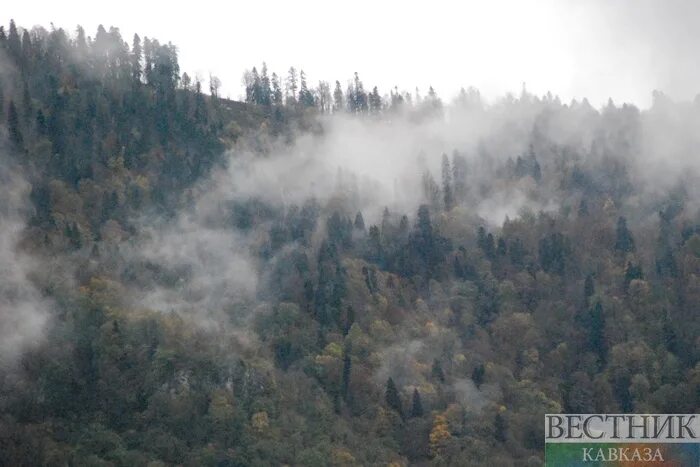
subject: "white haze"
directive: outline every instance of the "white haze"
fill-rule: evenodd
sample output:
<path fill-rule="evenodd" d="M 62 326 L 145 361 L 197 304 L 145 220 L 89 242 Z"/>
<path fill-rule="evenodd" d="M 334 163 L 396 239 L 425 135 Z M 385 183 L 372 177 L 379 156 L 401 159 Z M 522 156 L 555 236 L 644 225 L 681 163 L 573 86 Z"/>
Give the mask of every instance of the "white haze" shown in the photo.
<path fill-rule="evenodd" d="M 696 59 L 700 36 L 700 3 L 693 0 L 588 0 L 523 0 L 402 2 L 357 0 L 351 4 L 324 2 L 320 0 L 249 2 L 210 2 L 200 5 L 176 5 L 161 0 L 146 2 L 131 0 L 101 3 L 99 9 L 89 0 L 69 0 L 62 2 L 43 0 L 12 5 L 5 14 L 26 26 L 54 24 L 69 28 L 81 23 L 92 36 L 98 25 L 119 27 L 129 42 L 134 32 L 178 45 L 183 69 L 207 79 L 211 72 L 223 81 L 223 94 L 236 98 L 242 94 L 241 77 L 243 70 L 266 60 L 270 69 L 285 74 L 290 65 L 305 69 L 312 83 L 339 80 L 343 86 L 356 70 L 370 87 L 376 85 L 384 92 L 394 87 L 413 92 L 417 85 L 424 96 L 431 84 L 446 98 L 456 95 L 460 87 L 476 86 L 492 101 L 508 92 L 518 93 L 523 83 L 535 94 L 558 93 L 565 101 L 587 97 L 596 107 L 611 97 L 617 102 L 630 102 L 646 107 L 651 103 L 651 90 L 659 89 L 677 98 L 692 99 L 700 90 L 700 62 Z"/>
<path fill-rule="evenodd" d="M 30 279 L 30 275 L 39 267 L 38 260 L 21 250 L 19 245 L 25 225 L 25 220 L 30 206 L 28 198 L 30 186 L 22 177 L 21 172 L 13 169 L 7 159 L 0 155 L 0 368 L 13 364 L 19 355 L 41 342 L 50 316 L 50 304 L 35 287 Z"/>
<path fill-rule="evenodd" d="M 631 222 L 656 216 L 656 202 L 680 180 L 694 176 L 700 168 L 697 156 L 700 107 L 693 104 L 673 104 L 665 96 L 658 96 L 652 110 L 641 112 L 633 107 L 595 110 L 586 103 L 566 106 L 526 94 L 517 100 L 506 98 L 489 107 L 479 104 L 447 107 L 443 115 L 416 118 L 415 114 L 399 114 L 383 119 L 363 119 L 346 116 L 323 117 L 320 123 L 324 131 L 299 134 L 292 145 L 276 140 L 262 142 L 266 153 L 261 154 L 243 142 L 226 154 L 224 167 L 217 169 L 191 191 L 192 204 L 169 221 L 139 221 L 140 235 L 127 241 L 130 261 L 147 261 L 176 272 L 179 283 L 165 286 L 150 286 L 131 297 L 137 306 L 164 311 L 185 311 L 199 314 L 205 327 L 217 326 L 224 314 L 235 315 L 249 309 L 266 284 L 261 282 L 266 265 L 257 256 L 269 234 L 270 224 L 263 223 L 244 233 L 231 223 L 231 204 L 255 199 L 284 210 L 315 198 L 322 210 L 313 243 L 315 249 L 324 235 L 325 219 L 336 210 L 351 218 L 360 210 L 367 224 L 379 224 L 385 208 L 414 222 L 418 206 L 426 202 L 421 180 L 424 172 L 429 171 L 439 185 L 442 154 L 457 150 L 467 159 L 467 202 L 451 213 L 452 217 L 475 230 L 479 224 L 498 230 L 506 218 L 516 218 L 524 212 L 556 212 L 565 205 L 576 206 L 579 201 L 566 198 L 576 194 L 560 190 L 556 164 L 562 147 L 575 155 L 567 162 L 602 171 L 599 165 L 609 156 L 625 163 L 636 193 L 621 210 L 632 213 Z M 531 144 L 543 171 L 542 181 L 537 183 L 530 177 L 515 179 L 496 176 L 508 160 L 526 155 Z M 692 183 L 687 186 L 689 200 L 700 199 Z"/>

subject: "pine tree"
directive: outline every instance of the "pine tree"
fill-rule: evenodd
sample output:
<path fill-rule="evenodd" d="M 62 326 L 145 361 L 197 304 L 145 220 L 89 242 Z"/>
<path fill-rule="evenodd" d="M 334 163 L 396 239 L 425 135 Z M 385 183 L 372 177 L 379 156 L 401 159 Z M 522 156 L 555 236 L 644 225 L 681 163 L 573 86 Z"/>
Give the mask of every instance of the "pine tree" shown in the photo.
<path fill-rule="evenodd" d="M 351 365 L 352 365 L 350 353 L 350 346 L 348 345 L 345 349 L 344 353 L 343 364 L 342 378 L 341 387 L 341 394 L 344 401 L 348 402 L 350 398 L 349 392 L 351 373 Z"/>
<path fill-rule="evenodd" d="M 142 53 L 141 40 L 138 34 L 134 34 L 132 45 L 131 60 L 132 76 L 132 80 L 137 83 L 141 83 L 142 73 Z"/>
<path fill-rule="evenodd" d="M 7 41 L 9 53 L 15 60 L 19 61 L 21 57 L 21 42 L 19 34 L 14 20 L 10 20 L 10 24 L 8 37 Z"/>
<path fill-rule="evenodd" d="M 443 200 L 445 209 L 449 211 L 453 207 L 454 201 L 452 187 L 452 173 L 447 155 L 448 154 L 443 154 L 442 159 L 442 168 Z"/>
<path fill-rule="evenodd" d="M 298 81 L 296 68 L 292 66 L 288 72 L 288 76 L 286 86 L 286 99 L 287 105 L 293 105 L 297 103 L 297 99 Z"/>
<path fill-rule="evenodd" d="M 495 418 L 494 425 L 495 432 L 494 435 L 496 440 L 500 442 L 505 442 L 507 438 L 507 423 L 505 417 L 501 413 L 497 413 Z"/>
<path fill-rule="evenodd" d="M 605 337 L 605 317 L 603 313 L 603 309 L 601 303 L 597 302 L 591 311 L 589 317 L 589 321 L 588 325 L 589 329 L 589 337 L 588 341 L 589 349 L 598 355 L 601 365 L 605 362 L 607 354 L 607 345 Z"/>
<path fill-rule="evenodd" d="M 626 253 L 634 251 L 635 249 L 634 241 L 630 231 L 627 227 L 626 219 L 621 216 L 618 220 L 616 231 L 616 236 L 615 249 L 621 252 Z"/>
<path fill-rule="evenodd" d="M 375 115 L 379 114 L 382 110 L 382 99 L 378 92 L 378 88 L 375 86 L 369 96 L 369 109 L 371 114 Z"/>
<path fill-rule="evenodd" d="M 464 201 L 466 194 L 466 184 L 467 166 L 465 157 L 462 156 L 455 150 L 453 154 L 452 162 L 453 176 L 453 198 L 458 201 Z"/>
<path fill-rule="evenodd" d="M 346 311 L 345 323 L 343 327 L 343 336 L 347 336 L 350 331 L 351 328 L 355 321 L 355 314 L 354 309 L 352 306 L 348 306 L 347 310 Z"/>
<path fill-rule="evenodd" d="M 385 399 L 387 406 L 394 410 L 399 414 L 402 419 L 404 418 L 402 403 L 400 396 L 394 382 L 391 376 L 387 381 L 385 395 Z"/>
<path fill-rule="evenodd" d="M 260 79 L 261 83 L 260 96 L 260 104 L 267 106 L 272 103 L 272 89 L 270 79 L 268 75 L 268 71 L 267 66 L 265 62 L 263 62 L 262 66 Z"/>
<path fill-rule="evenodd" d="M 363 114 L 367 112 L 368 108 L 368 100 L 366 92 L 364 90 L 363 84 L 359 77 L 359 73 L 355 72 L 354 77 L 354 81 L 353 96 L 354 106 L 353 110 L 357 113 Z"/>
<path fill-rule="evenodd" d="M 480 388 L 483 383 L 485 375 L 485 368 L 483 364 L 478 364 L 474 369 L 472 373 L 472 379 L 474 383 L 477 388 Z"/>
<path fill-rule="evenodd" d="M 307 85 L 306 77 L 305 72 L 301 69 L 300 76 L 299 101 L 302 106 L 307 108 L 314 107 L 315 103 L 313 93 L 309 89 Z"/>
<path fill-rule="evenodd" d="M 340 83 L 339 81 L 335 81 L 335 88 L 333 94 L 333 113 L 340 112 L 344 109 L 344 98 Z"/>
<path fill-rule="evenodd" d="M 279 106 L 283 104 L 283 95 L 280 80 L 277 74 L 273 72 L 271 82 L 272 86 L 271 99 L 271 103 L 276 106 Z"/>
<path fill-rule="evenodd" d="M 363 217 L 361 212 L 358 211 L 355 218 L 354 225 L 355 229 L 360 230 L 364 232 L 365 228 L 365 225 Z"/>
<path fill-rule="evenodd" d="M 22 146 L 24 139 L 20 127 L 19 122 L 19 118 L 17 110 L 13 100 L 11 100 L 8 108 L 7 123 L 10 139 L 11 142 L 17 147 Z"/>
<path fill-rule="evenodd" d="M 32 60 L 32 55 L 33 55 L 31 38 L 28 30 L 24 29 L 22 37 L 22 66 L 25 68 L 31 64 Z"/>
<path fill-rule="evenodd" d="M 432 366 L 431 373 L 433 378 L 437 380 L 438 382 L 443 383 L 445 382 L 445 375 L 439 360 L 435 359 L 434 360 Z"/>
<path fill-rule="evenodd" d="M 420 394 L 417 388 L 415 388 L 413 393 L 412 406 L 410 416 L 413 418 L 418 418 L 423 416 L 423 409 Z"/>

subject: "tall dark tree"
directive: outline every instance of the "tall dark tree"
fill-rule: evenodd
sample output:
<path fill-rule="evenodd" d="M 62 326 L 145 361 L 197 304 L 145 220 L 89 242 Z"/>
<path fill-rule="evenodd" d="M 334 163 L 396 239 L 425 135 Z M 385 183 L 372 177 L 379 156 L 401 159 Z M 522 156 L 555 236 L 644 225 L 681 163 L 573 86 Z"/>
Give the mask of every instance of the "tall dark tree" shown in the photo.
<path fill-rule="evenodd" d="M 141 44 L 141 40 L 138 34 L 134 34 L 132 44 L 131 57 L 132 79 L 135 83 L 140 83 L 142 78 L 142 56 L 143 52 Z"/>
<path fill-rule="evenodd" d="M 273 72 L 271 82 L 272 86 L 271 97 L 271 103 L 276 106 L 279 106 L 283 104 L 283 95 L 281 83 L 279 78 L 276 73 Z"/>
<path fill-rule="evenodd" d="M 334 113 L 337 112 L 341 112 L 345 108 L 344 103 L 344 96 L 341 87 L 340 82 L 336 80 L 333 95 L 333 109 Z"/>
<path fill-rule="evenodd" d="M 7 124 L 9 133 L 10 141 L 17 147 L 22 147 L 24 139 L 21 131 L 19 117 L 14 101 L 11 100 L 8 107 Z"/>
<path fill-rule="evenodd" d="M 342 378 L 341 387 L 341 394 L 343 399 L 347 402 L 349 401 L 350 397 L 349 391 L 351 375 L 351 369 L 352 363 L 350 353 L 350 348 L 351 347 L 347 346 L 344 351 L 343 362 Z"/>
<path fill-rule="evenodd" d="M 508 430 L 507 422 L 505 418 L 501 413 L 497 413 L 495 418 L 494 425 L 494 434 L 496 441 L 503 443 L 507 440 L 507 428 Z"/>
<path fill-rule="evenodd" d="M 382 110 L 383 105 L 381 96 L 379 94 L 378 88 L 375 86 L 372 91 L 368 96 L 369 102 L 369 110 L 371 114 L 375 115 L 379 114 Z"/>
<path fill-rule="evenodd" d="M 364 232 L 365 228 L 365 225 L 363 217 L 361 212 L 358 211 L 355 218 L 354 225 L 355 229 L 359 230 Z"/>
<path fill-rule="evenodd" d="M 485 375 L 485 368 L 483 364 L 478 364 L 474 369 L 472 373 L 472 379 L 474 383 L 477 388 L 480 388 L 483 383 Z"/>
<path fill-rule="evenodd" d="M 397 412 L 402 419 L 404 418 L 403 405 L 400 396 L 393 379 L 390 377 L 387 381 L 386 385 L 385 394 L 385 401 L 388 407 L 392 409 Z"/>
<path fill-rule="evenodd" d="M 272 104 L 273 98 L 272 94 L 273 92 L 272 86 L 268 72 L 267 66 L 265 62 L 263 62 L 261 70 L 260 83 L 261 81 L 260 96 L 260 104 L 267 106 Z"/>
<path fill-rule="evenodd" d="M 452 171 L 450 167 L 450 163 L 447 154 L 443 154 L 442 159 L 442 182 L 443 200 L 445 209 L 449 210 L 453 207 L 454 203 L 452 180 Z"/>
<path fill-rule="evenodd" d="M 410 417 L 414 418 L 418 418 L 423 416 L 423 408 L 420 394 L 417 388 L 413 391 L 412 404 L 410 415 Z"/>
<path fill-rule="evenodd" d="M 297 103 L 298 81 L 298 74 L 296 68 L 292 66 L 288 71 L 288 75 L 286 85 L 286 101 L 287 105 L 294 105 Z"/>
<path fill-rule="evenodd" d="M 445 375 L 441 364 L 438 359 L 434 359 L 433 362 L 431 370 L 431 374 L 433 378 L 437 381 L 441 383 L 444 383 L 446 379 L 445 380 Z"/>
<path fill-rule="evenodd" d="M 20 37 L 14 20 L 10 20 L 9 32 L 7 40 L 8 50 L 12 58 L 19 62 L 21 58 L 21 50 L 22 46 Z"/>
<path fill-rule="evenodd" d="M 617 223 L 615 249 L 618 251 L 625 253 L 631 252 L 635 250 L 634 240 L 627 226 L 627 223 L 625 217 L 620 216 Z"/>
<path fill-rule="evenodd" d="M 600 364 L 605 363 L 607 356 L 607 342 L 605 338 L 605 318 L 602 305 L 598 301 L 591 310 L 588 326 L 588 342 L 589 350 L 598 355 Z"/>

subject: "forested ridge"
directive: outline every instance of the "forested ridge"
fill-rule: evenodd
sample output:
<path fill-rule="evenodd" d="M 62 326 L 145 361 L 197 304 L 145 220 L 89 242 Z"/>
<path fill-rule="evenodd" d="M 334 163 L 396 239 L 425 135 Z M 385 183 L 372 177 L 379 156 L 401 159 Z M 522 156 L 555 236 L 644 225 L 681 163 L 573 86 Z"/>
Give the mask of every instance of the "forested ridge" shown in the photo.
<path fill-rule="evenodd" d="M 117 28 L 99 28 L 91 38 L 82 29 L 23 29 L 11 22 L 0 37 L 0 466 L 261 465 L 465 465 L 542 466 L 545 413 L 696 413 L 700 405 L 700 194 L 699 190 L 700 102 L 675 102 L 658 92 L 649 110 L 612 102 L 597 110 L 585 100 L 562 103 L 558 97 L 522 93 L 487 104 L 472 87 L 446 103 L 435 92 L 366 89 L 357 72 L 346 82 L 313 84 L 301 69 L 272 74 L 264 63 L 244 74 L 245 103 L 224 99 L 215 76 L 203 81 L 180 70 L 176 46 L 143 36 L 125 40 Z"/>

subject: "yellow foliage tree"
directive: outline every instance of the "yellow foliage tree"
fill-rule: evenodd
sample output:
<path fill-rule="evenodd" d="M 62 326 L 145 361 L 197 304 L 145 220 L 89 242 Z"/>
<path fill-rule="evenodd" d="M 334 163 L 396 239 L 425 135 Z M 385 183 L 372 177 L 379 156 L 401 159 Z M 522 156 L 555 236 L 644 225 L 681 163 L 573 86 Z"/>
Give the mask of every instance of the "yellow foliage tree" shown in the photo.
<path fill-rule="evenodd" d="M 257 433 L 262 433 L 268 429 L 269 425 L 269 419 L 268 415 L 266 411 L 262 411 L 254 414 L 251 419 L 251 425 Z"/>
<path fill-rule="evenodd" d="M 440 455 L 445 448 L 452 436 L 449 430 L 447 419 L 444 415 L 436 415 L 433 423 L 433 427 L 429 435 L 430 447 L 430 452 L 433 457 Z"/>

